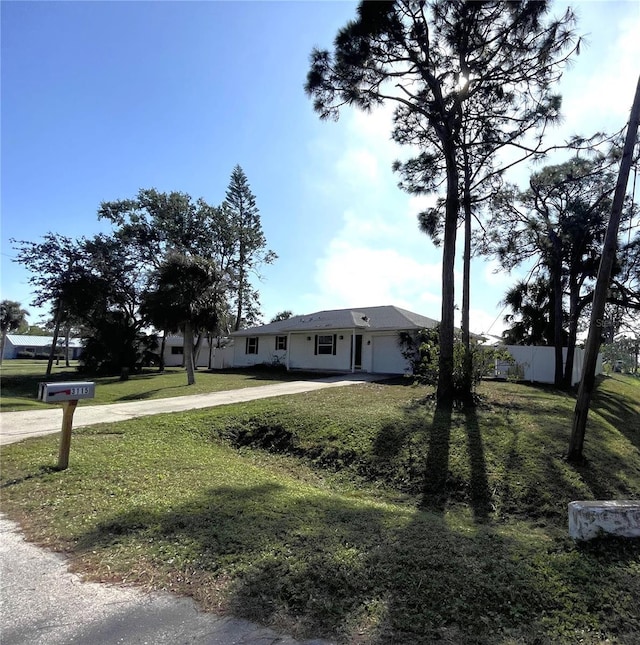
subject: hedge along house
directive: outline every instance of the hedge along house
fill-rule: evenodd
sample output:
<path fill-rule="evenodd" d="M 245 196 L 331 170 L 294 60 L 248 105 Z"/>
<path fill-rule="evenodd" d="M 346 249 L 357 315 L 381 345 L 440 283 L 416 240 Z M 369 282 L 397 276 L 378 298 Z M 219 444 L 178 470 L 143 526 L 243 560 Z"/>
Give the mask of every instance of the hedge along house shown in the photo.
<path fill-rule="evenodd" d="M 399 332 L 413 332 L 426 328 L 433 328 L 439 323 L 435 320 L 394 306 L 379 306 L 322 311 L 239 331 L 232 334 L 234 341 L 233 367 L 243 367 L 261 364 L 283 364 L 289 371 L 294 369 L 345 372 L 354 372 L 358 371 L 387 374 L 405 374 L 411 370 L 408 360 L 403 356 L 399 341 Z"/>

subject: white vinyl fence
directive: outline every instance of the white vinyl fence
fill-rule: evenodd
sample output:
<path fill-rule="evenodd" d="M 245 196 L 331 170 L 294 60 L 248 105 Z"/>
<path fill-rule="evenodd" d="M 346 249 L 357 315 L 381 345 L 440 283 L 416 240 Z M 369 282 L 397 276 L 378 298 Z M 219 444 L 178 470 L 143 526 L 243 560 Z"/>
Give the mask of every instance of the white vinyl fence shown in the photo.
<path fill-rule="evenodd" d="M 555 353 L 554 347 L 542 346 L 528 346 L 509 345 L 501 346 L 510 353 L 516 364 L 510 364 L 509 362 L 496 360 L 495 375 L 498 378 L 514 377 L 520 380 L 543 383 L 554 383 Z M 580 382 L 584 357 L 584 349 L 575 348 L 572 380 L 572 386 Z M 602 355 L 599 353 L 596 369 L 596 374 L 601 374 L 603 370 L 602 365 Z M 566 361 L 567 348 L 563 348 L 563 368 Z"/>

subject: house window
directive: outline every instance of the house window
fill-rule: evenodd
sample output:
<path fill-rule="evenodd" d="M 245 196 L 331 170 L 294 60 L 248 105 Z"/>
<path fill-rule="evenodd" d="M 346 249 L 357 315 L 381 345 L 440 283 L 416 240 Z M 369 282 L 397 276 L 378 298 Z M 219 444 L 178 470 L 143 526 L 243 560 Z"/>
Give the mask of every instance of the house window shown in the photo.
<path fill-rule="evenodd" d="M 336 355 L 336 334 L 332 335 L 315 335 L 315 354 L 326 355 Z"/>
<path fill-rule="evenodd" d="M 286 350 L 287 348 L 287 336 L 276 336 L 275 341 L 275 349 L 278 350 Z"/>
<path fill-rule="evenodd" d="M 246 337 L 245 354 L 258 354 L 258 337 Z"/>
<path fill-rule="evenodd" d="M 172 346 L 171 349 L 171 354 L 174 355 L 183 355 L 183 346 Z"/>

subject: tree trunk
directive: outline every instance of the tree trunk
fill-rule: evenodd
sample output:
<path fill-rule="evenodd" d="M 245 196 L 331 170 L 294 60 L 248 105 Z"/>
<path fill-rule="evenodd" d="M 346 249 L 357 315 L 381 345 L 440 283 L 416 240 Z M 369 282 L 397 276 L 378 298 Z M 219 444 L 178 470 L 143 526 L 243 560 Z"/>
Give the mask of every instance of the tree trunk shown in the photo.
<path fill-rule="evenodd" d="M 454 320 L 455 298 L 454 273 L 457 229 L 458 224 L 459 202 L 458 182 L 455 143 L 449 141 L 444 142 L 447 171 L 447 189 L 443 246 L 442 287 L 442 303 L 439 339 L 440 350 L 437 392 L 438 406 L 448 406 L 452 403 L 454 396 L 453 369 L 454 355 Z"/>
<path fill-rule="evenodd" d="M 568 389 L 572 386 L 573 369 L 577 336 L 578 320 L 579 313 L 578 311 L 579 289 L 574 276 L 570 276 L 569 314 L 569 324 L 567 348 L 567 354 L 564 369 L 564 387 Z"/>
<path fill-rule="evenodd" d="M 237 300 L 237 306 L 236 319 L 234 327 L 234 331 L 238 331 L 241 325 L 243 305 L 244 289 L 245 274 L 243 265 L 244 259 L 243 254 L 241 251 L 240 260 L 241 265 L 239 271 L 238 293 Z"/>
<path fill-rule="evenodd" d="M 555 247 L 558 240 L 554 239 L 554 252 L 553 269 L 552 286 L 553 290 L 554 334 L 555 365 L 554 378 L 554 385 L 557 387 L 562 387 L 563 381 L 563 338 L 562 301 L 563 297 L 562 280 L 562 267 L 559 258 L 560 252 Z"/>
<path fill-rule="evenodd" d="M 640 119 L 640 78 L 639 76 L 630 116 L 614 197 L 595 288 L 588 337 L 586 345 L 581 381 L 579 387 L 567 457 L 568 461 L 578 463 L 583 461 L 583 447 L 590 402 L 595 383 L 595 371 L 601 338 L 601 329 L 610 280 L 616 254 L 618 232 L 624 201 Z"/>
<path fill-rule="evenodd" d="M 165 368 L 165 361 L 164 357 L 166 346 L 166 340 L 167 330 L 163 330 L 163 335 L 161 343 L 159 362 L 159 367 L 158 371 L 163 372 Z"/>
<path fill-rule="evenodd" d="M 191 321 L 187 321 L 184 325 L 184 358 L 187 375 L 187 381 L 189 386 L 195 384 L 194 358 L 193 355 L 194 351 L 193 338 L 193 329 Z"/>
<path fill-rule="evenodd" d="M 197 340 L 194 345 L 194 369 L 197 370 L 198 366 L 199 357 L 202 345 L 203 338 L 204 334 L 200 333 L 199 332 Z"/>
<path fill-rule="evenodd" d="M 58 300 L 56 309 L 54 329 L 54 333 L 52 343 L 45 375 L 50 376 L 52 369 L 54 357 L 57 345 L 58 338 L 62 315 L 62 304 L 60 300 Z"/>
<path fill-rule="evenodd" d="M 466 401 L 471 401 L 473 382 L 473 365 L 470 342 L 470 284 L 471 262 L 471 237 L 472 221 L 469 167 L 465 150 L 465 167 L 463 200 L 464 214 L 464 240 L 463 263 L 463 283 L 461 329 L 464 355 L 463 372 L 463 379 L 461 397 Z"/>
<path fill-rule="evenodd" d="M 65 365 L 67 368 L 70 367 L 69 354 L 69 350 L 70 330 L 71 332 L 70 326 L 67 326 L 65 330 Z"/>

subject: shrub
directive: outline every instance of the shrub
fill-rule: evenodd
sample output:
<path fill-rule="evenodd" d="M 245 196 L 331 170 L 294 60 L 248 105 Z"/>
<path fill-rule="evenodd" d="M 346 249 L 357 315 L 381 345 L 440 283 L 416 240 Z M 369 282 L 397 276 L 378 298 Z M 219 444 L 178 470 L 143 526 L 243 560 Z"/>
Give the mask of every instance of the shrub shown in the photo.
<path fill-rule="evenodd" d="M 154 358 L 154 354 L 158 346 L 156 334 L 148 335 L 141 331 L 128 319 L 119 312 L 108 312 L 94 327 L 85 342 L 85 347 L 80 360 L 80 370 L 97 375 L 110 375 L 134 373 L 139 373 L 143 367 L 148 366 Z"/>
<path fill-rule="evenodd" d="M 476 341 L 471 341 L 470 375 L 466 363 L 465 348 L 458 335 L 454 347 L 454 363 L 453 376 L 454 398 L 461 400 L 467 399 L 467 385 L 470 381 L 473 394 L 483 377 L 493 373 L 496 358 L 510 363 L 514 360 L 509 353 L 502 348 L 486 347 L 482 346 Z M 415 381 L 422 384 L 433 385 L 437 384 L 439 370 L 439 327 L 429 329 L 423 329 L 415 333 L 407 332 L 400 332 L 399 339 L 403 355 L 411 364 L 413 377 Z"/>

